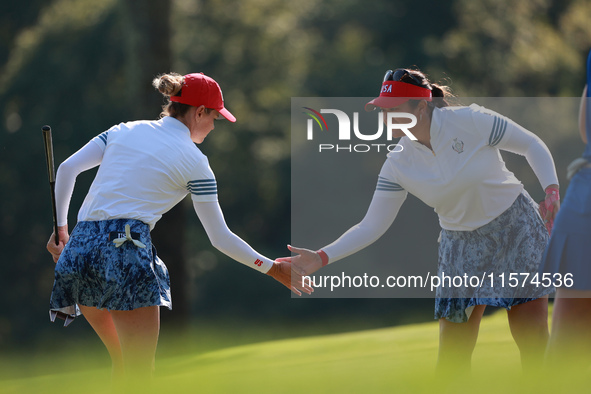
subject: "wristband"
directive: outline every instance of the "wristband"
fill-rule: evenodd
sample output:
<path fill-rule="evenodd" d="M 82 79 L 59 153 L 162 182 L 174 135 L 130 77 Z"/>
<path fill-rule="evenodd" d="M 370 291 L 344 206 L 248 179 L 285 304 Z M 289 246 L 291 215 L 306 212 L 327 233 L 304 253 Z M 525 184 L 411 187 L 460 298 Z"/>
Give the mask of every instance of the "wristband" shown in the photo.
<path fill-rule="evenodd" d="M 546 197 L 545 201 L 546 209 L 551 212 L 552 212 L 554 208 L 553 203 L 560 200 L 559 190 L 556 188 L 547 188 L 546 191 Z"/>
<path fill-rule="evenodd" d="M 320 256 L 322 263 L 322 265 L 323 267 L 327 265 L 329 261 L 327 254 L 322 250 L 318 250 L 316 253 Z"/>
<path fill-rule="evenodd" d="M 546 190 L 546 194 L 549 194 L 559 196 L 559 190 L 556 188 L 547 188 Z"/>

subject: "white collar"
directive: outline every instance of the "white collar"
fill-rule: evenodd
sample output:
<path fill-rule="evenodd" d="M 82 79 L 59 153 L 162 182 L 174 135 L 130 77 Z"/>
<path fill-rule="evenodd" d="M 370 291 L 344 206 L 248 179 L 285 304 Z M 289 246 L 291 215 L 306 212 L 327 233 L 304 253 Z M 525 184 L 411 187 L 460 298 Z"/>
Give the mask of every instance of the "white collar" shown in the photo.
<path fill-rule="evenodd" d="M 182 131 L 189 135 L 190 135 L 190 131 L 189 129 L 184 123 L 177 119 L 173 117 L 169 116 L 164 116 L 160 121 L 162 124 L 164 126 Z"/>

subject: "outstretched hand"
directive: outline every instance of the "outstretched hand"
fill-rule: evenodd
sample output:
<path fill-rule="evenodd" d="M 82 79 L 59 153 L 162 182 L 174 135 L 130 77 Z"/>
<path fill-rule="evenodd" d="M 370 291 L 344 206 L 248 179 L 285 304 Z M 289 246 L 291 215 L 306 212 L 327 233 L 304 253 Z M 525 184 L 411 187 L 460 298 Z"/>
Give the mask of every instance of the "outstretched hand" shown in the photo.
<path fill-rule="evenodd" d="M 322 267 L 322 260 L 318 253 L 308 249 L 298 248 L 288 245 L 288 249 L 292 252 L 297 254 L 296 256 L 279 258 L 276 261 L 291 263 L 293 272 L 300 276 L 306 276 L 312 274 Z"/>
<path fill-rule="evenodd" d="M 302 283 L 302 276 L 294 272 L 292 264 L 289 262 L 276 260 L 271 268 L 271 269 L 266 273 L 284 285 L 297 295 L 301 296 L 301 291 L 310 294 L 314 291 L 310 284 L 306 284 Z"/>

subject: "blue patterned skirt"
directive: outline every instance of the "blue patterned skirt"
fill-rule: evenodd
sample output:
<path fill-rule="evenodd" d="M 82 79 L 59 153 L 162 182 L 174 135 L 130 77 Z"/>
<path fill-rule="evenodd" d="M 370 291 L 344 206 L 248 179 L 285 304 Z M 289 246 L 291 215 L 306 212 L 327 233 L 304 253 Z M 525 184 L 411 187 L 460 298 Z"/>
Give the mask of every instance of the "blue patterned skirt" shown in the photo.
<path fill-rule="evenodd" d="M 572 274 L 573 284 L 570 288 L 577 290 L 591 290 L 591 168 L 583 168 L 576 173 L 569 184 L 564 200 L 556 217 L 550 240 L 540 269 L 541 273 L 559 274 L 563 277 L 568 274 Z"/>
<path fill-rule="evenodd" d="M 545 287 L 539 284 L 531 284 L 531 280 L 538 271 L 548 239 L 548 233 L 537 209 L 537 205 L 524 190 L 506 211 L 489 223 L 472 231 L 458 231 L 442 230 L 439 248 L 439 261 L 438 272 L 439 276 L 470 278 L 475 279 L 464 286 L 438 287 L 436 292 L 435 319 L 445 318 L 450 321 L 459 323 L 467 321 L 474 305 L 489 305 L 509 309 L 513 306 L 530 301 L 548 294 L 554 291 L 554 287 Z"/>
<path fill-rule="evenodd" d="M 111 310 L 129 310 L 149 306 L 165 306 L 172 310 L 169 273 L 165 265 L 156 255 L 156 250 L 151 242 L 149 226 L 141 221 L 130 219 L 114 219 L 101 221 L 84 221 L 77 224 L 55 267 L 55 279 L 50 302 L 50 309 L 57 309 L 75 306 L 77 304 Z M 122 243 L 118 248 L 113 241 L 115 237 L 125 234 L 125 225 L 129 225 L 133 238 L 140 242 L 136 244 L 131 240 Z"/>

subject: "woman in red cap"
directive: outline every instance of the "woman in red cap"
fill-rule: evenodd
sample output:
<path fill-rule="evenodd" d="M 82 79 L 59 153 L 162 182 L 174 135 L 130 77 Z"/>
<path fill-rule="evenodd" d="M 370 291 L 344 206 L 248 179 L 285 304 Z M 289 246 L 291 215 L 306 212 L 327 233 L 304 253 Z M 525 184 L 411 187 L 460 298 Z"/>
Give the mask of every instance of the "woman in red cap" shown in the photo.
<path fill-rule="evenodd" d="M 380 173 L 374 196 L 365 218 L 334 242 L 315 252 L 305 249 L 289 247 L 297 256 L 281 259 L 292 262 L 294 271 L 301 275 L 309 275 L 323 266 L 350 255 L 377 240 L 392 224 L 408 193 L 412 193 L 437 211 L 442 229 L 440 236 L 438 276 L 459 277 L 489 274 L 481 287 L 470 288 L 438 287 L 436 293 L 435 317 L 440 323 L 440 338 L 438 367 L 469 368 L 483 312 L 487 305 L 503 307 L 507 309 L 512 334 L 520 350 L 524 369 L 530 369 L 542 360 L 548 337 L 547 316 L 547 296 L 554 288 L 526 284 L 517 288 L 506 285 L 511 273 L 521 273 L 535 276 L 549 235 L 535 203 L 512 173 L 508 171 L 499 153 L 500 149 L 525 155 L 546 193 L 545 203 L 551 208 L 545 219 L 550 221 L 559 208 L 558 182 L 552 157 L 544 143 L 536 136 L 505 117 L 474 104 L 468 107 L 450 106 L 446 98 L 450 96 L 447 88 L 430 82 L 422 72 L 415 70 L 399 69 L 386 72 L 379 97 L 368 103 L 366 109 L 380 108 L 384 113 L 384 123 L 389 112 L 402 112 L 415 115 L 417 123 L 410 130 L 416 141 L 399 130 L 393 132 L 403 148 L 389 154 Z"/>
<path fill-rule="evenodd" d="M 216 180 L 206 157 L 197 147 L 214 128 L 214 121 L 222 117 L 234 123 L 236 119 L 224 106 L 221 89 L 215 80 L 201 73 L 184 75 L 172 73 L 159 76 L 152 83 L 168 100 L 158 121 L 138 121 L 119 124 L 100 134 L 60 165 L 56 180 L 59 245 L 54 244 L 55 234 L 51 235 L 47 247 L 56 262 L 55 279 L 50 304 L 51 310 L 72 312 L 77 306 L 107 347 L 113 362 L 113 374 L 115 378 L 126 376 L 142 377 L 151 375 L 159 331 L 159 306 L 172 307 L 168 271 L 151 243 L 150 232 L 162 215 L 190 194 L 197 214 L 214 246 L 232 258 L 256 270 L 271 276 L 298 294 L 312 291 L 308 286 L 293 287 L 290 280 L 291 266 L 287 263 L 273 261 L 260 254 L 228 229 L 218 202 Z M 78 215 L 78 222 L 71 235 L 68 234 L 67 215 L 69 202 L 77 175 L 98 165 L 99 169 Z"/>

